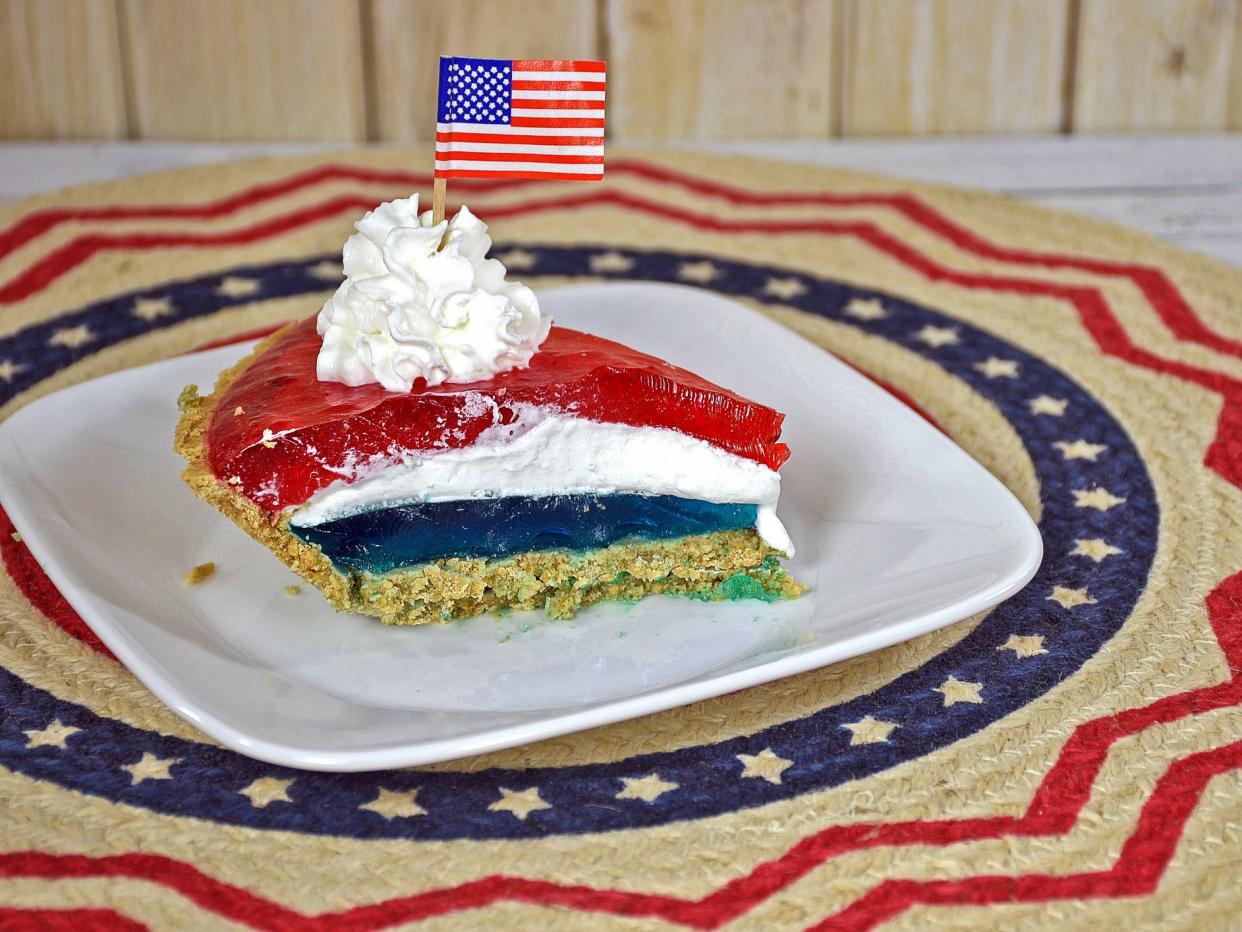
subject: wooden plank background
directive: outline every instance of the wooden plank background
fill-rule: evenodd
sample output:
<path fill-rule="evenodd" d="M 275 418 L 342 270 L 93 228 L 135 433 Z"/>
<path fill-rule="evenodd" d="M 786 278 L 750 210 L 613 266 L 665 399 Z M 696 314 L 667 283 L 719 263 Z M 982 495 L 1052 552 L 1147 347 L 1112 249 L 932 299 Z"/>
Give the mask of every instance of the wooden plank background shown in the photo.
<path fill-rule="evenodd" d="M 435 57 L 442 52 L 497 57 L 603 57 L 609 60 L 609 134 L 612 139 L 821 138 L 840 136 L 1242 129 L 1242 0 L 262 0 L 0 0 L 0 138 L 114 138 L 263 140 L 403 141 L 428 137 L 433 124 Z"/>

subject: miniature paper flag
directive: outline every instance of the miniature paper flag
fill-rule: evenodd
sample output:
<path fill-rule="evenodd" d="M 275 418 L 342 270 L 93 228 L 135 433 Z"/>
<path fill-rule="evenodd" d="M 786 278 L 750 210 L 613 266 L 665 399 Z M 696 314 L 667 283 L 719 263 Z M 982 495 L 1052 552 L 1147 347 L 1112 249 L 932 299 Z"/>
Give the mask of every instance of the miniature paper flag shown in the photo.
<path fill-rule="evenodd" d="M 435 178 L 531 178 L 594 181 L 603 180 L 606 64 L 601 61 L 547 60 L 502 60 L 441 56 L 436 136 Z"/>

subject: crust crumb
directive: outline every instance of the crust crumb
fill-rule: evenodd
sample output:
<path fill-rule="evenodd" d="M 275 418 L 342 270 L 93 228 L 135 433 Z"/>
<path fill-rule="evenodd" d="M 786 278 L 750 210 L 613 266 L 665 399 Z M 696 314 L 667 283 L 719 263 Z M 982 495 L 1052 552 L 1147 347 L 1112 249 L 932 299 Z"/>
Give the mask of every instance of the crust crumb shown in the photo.
<path fill-rule="evenodd" d="M 298 585 L 290 585 L 285 587 L 284 591 L 287 596 L 293 597 L 298 595 L 302 591 L 302 587 Z"/>
<path fill-rule="evenodd" d="M 244 409 L 241 405 L 234 408 L 233 415 L 238 417 L 244 413 Z"/>
<path fill-rule="evenodd" d="M 22 543 L 24 539 L 20 533 L 21 532 L 13 531 L 11 535 L 12 540 L 17 543 Z"/>
<path fill-rule="evenodd" d="M 193 568 L 185 575 L 184 580 L 185 585 L 190 586 L 197 586 L 216 573 L 216 566 L 214 562 L 207 562 L 198 565 Z"/>

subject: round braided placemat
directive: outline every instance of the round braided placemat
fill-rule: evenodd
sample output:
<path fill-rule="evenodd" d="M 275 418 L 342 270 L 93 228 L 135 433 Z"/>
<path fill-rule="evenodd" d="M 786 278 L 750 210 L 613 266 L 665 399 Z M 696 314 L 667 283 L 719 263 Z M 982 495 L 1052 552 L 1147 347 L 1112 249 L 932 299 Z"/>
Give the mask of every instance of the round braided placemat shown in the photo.
<path fill-rule="evenodd" d="M 667 713 L 488 756 L 415 770 L 349 775 L 303 773 L 256 762 L 217 747 L 159 703 L 114 661 L 50 583 L 0 514 L 0 926 L 372 929 L 415 922 L 434 928 L 690 928 L 1183 927 L 1228 926 L 1242 905 L 1233 877 L 1242 811 L 1242 274 L 1122 229 L 985 195 L 844 172 L 681 154 L 611 156 L 605 185 L 457 184 L 451 192 L 486 218 L 512 274 L 538 287 L 585 278 L 684 282 L 737 298 L 844 357 L 927 415 L 1012 488 L 1039 521 L 1047 557 L 1030 587 L 994 611 L 881 653 Z M 0 209 L 0 416 L 63 386 L 315 311 L 339 278 L 339 247 L 357 214 L 381 200 L 430 187 L 422 153 L 390 151 L 201 168 L 60 192 Z"/>

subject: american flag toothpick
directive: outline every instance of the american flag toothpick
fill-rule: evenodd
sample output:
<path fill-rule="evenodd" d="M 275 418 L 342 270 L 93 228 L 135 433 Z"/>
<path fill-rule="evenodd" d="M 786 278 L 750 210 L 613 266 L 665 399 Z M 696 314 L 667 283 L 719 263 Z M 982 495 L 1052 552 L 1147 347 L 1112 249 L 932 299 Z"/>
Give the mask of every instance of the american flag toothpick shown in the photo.
<path fill-rule="evenodd" d="M 606 65 L 601 61 L 549 60 L 505 60 L 441 56 L 437 115 L 433 209 L 435 222 L 442 220 L 447 178 L 527 178 L 593 181 L 603 180 Z"/>

